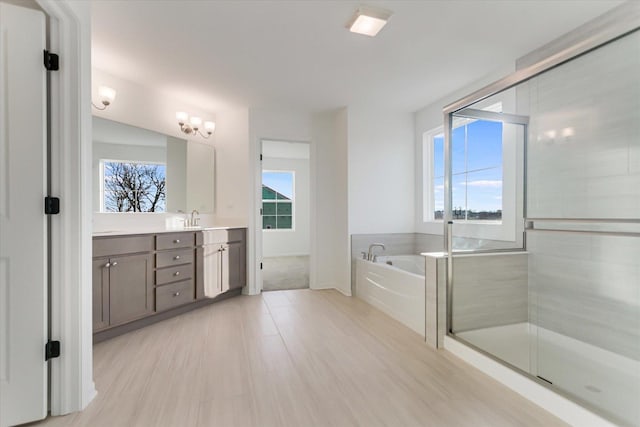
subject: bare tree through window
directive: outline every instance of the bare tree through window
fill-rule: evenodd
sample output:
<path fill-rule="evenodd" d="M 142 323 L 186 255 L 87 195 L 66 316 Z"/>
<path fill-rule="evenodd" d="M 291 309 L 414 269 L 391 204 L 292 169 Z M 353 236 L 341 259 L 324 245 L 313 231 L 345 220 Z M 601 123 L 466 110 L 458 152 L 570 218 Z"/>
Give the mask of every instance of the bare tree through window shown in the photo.
<path fill-rule="evenodd" d="M 162 164 L 150 164 L 130 162 L 103 161 L 104 191 L 104 211 L 109 212 L 166 212 L 166 166 Z"/>

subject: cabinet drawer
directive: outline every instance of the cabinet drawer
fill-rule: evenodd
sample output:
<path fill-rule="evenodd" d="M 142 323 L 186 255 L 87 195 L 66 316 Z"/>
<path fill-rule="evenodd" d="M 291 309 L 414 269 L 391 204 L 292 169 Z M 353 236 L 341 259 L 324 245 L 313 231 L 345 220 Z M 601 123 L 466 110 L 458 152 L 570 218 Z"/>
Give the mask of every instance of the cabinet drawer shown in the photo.
<path fill-rule="evenodd" d="M 93 238 L 93 257 L 98 257 L 109 256 L 132 253 L 150 252 L 153 251 L 153 235 L 148 235 L 144 236 L 127 236 L 105 237 L 99 237 Z"/>
<path fill-rule="evenodd" d="M 156 235 L 156 250 L 175 249 L 173 248 L 193 247 L 195 242 L 193 232 L 186 232 L 184 233 L 165 233 Z"/>
<path fill-rule="evenodd" d="M 180 249 L 182 250 L 177 250 L 162 252 L 156 254 L 156 267 L 161 268 L 176 265 L 184 264 L 188 263 L 192 263 L 194 256 L 193 249 Z"/>
<path fill-rule="evenodd" d="M 223 243 L 240 241 L 244 240 L 245 233 L 245 229 L 240 228 L 238 229 L 224 229 L 206 230 L 203 234 L 203 244 Z"/>
<path fill-rule="evenodd" d="M 168 309 L 194 301 L 194 284 L 193 280 L 187 280 L 185 281 L 179 282 L 168 285 L 162 286 L 156 288 L 156 310 L 160 311 Z"/>
<path fill-rule="evenodd" d="M 181 266 L 169 267 L 165 268 L 156 270 L 156 285 L 159 285 L 176 281 L 181 280 L 189 279 L 193 277 L 193 272 L 194 268 L 193 264 L 179 265 Z"/>
<path fill-rule="evenodd" d="M 228 230 L 228 238 L 227 242 L 240 242 L 244 240 L 245 230 L 246 229 L 232 229 Z"/>

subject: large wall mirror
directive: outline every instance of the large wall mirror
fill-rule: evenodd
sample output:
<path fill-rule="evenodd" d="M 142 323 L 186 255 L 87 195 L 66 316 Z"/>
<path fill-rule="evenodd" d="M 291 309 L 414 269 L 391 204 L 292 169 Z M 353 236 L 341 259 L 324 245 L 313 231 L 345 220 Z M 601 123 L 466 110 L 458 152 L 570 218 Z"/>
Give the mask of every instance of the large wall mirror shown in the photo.
<path fill-rule="evenodd" d="M 93 208 L 95 212 L 190 212 L 195 209 L 202 213 L 212 213 L 214 209 L 215 152 L 211 145 L 177 138 L 144 129 L 93 116 Z"/>

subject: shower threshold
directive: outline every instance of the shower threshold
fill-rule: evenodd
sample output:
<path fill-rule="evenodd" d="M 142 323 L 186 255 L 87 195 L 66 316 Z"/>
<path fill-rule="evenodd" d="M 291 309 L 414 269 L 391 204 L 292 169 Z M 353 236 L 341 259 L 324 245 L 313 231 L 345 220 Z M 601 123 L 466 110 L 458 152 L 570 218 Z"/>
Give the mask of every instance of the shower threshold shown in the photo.
<path fill-rule="evenodd" d="M 640 395 L 640 362 L 558 333 L 525 322 L 514 324 L 473 330 L 455 333 L 456 337 L 478 349 L 523 371 L 548 383 L 552 383 L 551 389 L 560 391 L 564 395 L 570 396 L 606 417 L 624 425 L 640 425 L 640 409 L 637 404 L 637 400 Z"/>

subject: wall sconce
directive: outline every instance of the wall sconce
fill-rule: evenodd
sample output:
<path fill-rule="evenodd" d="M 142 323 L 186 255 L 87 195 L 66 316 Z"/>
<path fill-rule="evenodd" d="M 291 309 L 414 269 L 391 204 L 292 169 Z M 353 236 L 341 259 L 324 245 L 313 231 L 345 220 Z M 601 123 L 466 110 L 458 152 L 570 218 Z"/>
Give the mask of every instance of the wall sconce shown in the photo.
<path fill-rule="evenodd" d="M 100 86 L 98 89 L 98 93 L 99 97 L 102 107 L 97 105 L 92 102 L 93 107 L 99 110 L 105 110 L 114 100 L 116 96 L 116 91 L 110 87 L 104 86 Z"/>
<path fill-rule="evenodd" d="M 206 133 L 206 135 L 202 133 L 199 129 L 203 122 L 201 118 L 193 116 L 189 117 L 188 113 L 184 112 L 176 112 L 176 118 L 182 132 L 188 135 L 194 134 L 194 135 L 198 134 L 204 138 L 209 138 L 212 134 L 215 129 L 215 123 L 211 121 L 205 121 L 204 126 Z"/>

